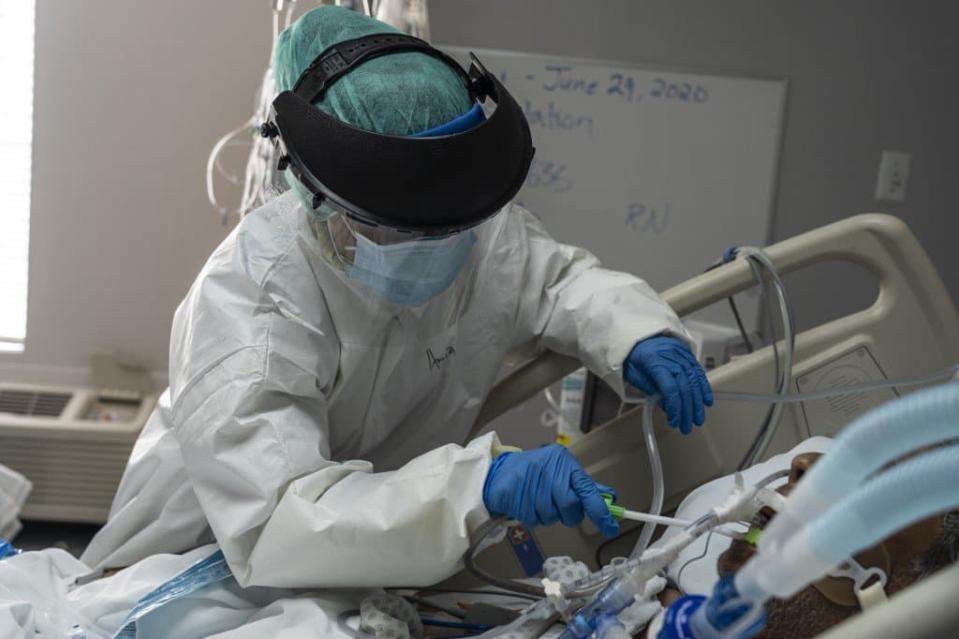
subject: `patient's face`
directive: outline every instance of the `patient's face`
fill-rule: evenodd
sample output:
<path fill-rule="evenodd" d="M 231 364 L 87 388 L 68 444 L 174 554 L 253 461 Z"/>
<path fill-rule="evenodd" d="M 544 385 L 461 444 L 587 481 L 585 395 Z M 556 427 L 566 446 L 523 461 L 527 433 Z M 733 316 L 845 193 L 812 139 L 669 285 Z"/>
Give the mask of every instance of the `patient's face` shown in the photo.
<path fill-rule="evenodd" d="M 857 561 L 866 568 L 876 566 L 884 570 L 889 577 L 885 591 L 890 595 L 909 586 L 918 579 L 945 565 L 955 560 L 955 537 L 943 529 L 943 517 L 937 516 L 913 525 L 856 556 Z M 794 639 L 814 636 L 858 613 L 860 608 L 850 579 L 829 577 L 806 588 L 787 601 L 772 600 L 767 604 L 768 620 L 766 628 L 758 637 L 769 639 L 783 637 Z M 717 570 L 721 576 L 736 572 L 755 552 L 754 547 L 746 541 L 736 540 L 717 560 Z M 777 490 L 786 496 L 820 455 L 816 452 L 796 455 L 792 462 L 789 483 Z M 763 527 L 774 514 L 770 509 L 764 509 L 755 517 L 754 526 Z"/>

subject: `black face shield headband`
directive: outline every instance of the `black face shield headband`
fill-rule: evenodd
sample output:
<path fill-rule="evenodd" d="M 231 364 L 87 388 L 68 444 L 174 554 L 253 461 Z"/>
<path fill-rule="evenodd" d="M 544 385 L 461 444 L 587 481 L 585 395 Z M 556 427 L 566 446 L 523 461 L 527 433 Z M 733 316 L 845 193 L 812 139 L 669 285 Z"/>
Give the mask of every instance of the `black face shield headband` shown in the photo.
<path fill-rule="evenodd" d="M 420 39 L 400 34 L 377 34 L 343 42 L 326 49 L 303 73 L 292 90 L 279 93 L 272 105 L 271 119 L 261 127 L 262 134 L 273 139 L 280 153 L 278 169 L 288 168 L 313 195 L 314 210 L 324 203 L 364 223 L 439 236 L 474 226 L 496 213 L 512 199 L 524 183 L 534 153 L 528 124 L 519 106 L 500 82 L 472 55 L 468 74 L 451 58 Z M 497 106 L 485 121 L 467 131 L 450 135 L 417 138 L 378 134 L 348 125 L 312 105 L 336 80 L 365 61 L 388 53 L 418 51 L 442 60 L 459 74 L 472 99 L 483 103 L 489 97 Z"/>

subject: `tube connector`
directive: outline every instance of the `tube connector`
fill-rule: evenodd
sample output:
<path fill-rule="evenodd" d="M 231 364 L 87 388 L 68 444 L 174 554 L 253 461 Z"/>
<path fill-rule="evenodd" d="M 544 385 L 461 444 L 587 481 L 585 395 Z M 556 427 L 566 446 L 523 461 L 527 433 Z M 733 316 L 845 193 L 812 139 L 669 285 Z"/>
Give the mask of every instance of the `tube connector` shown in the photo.
<path fill-rule="evenodd" d="M 717 517 L 719 523 L 725 523 L 750 520 L 760 508 L 760 504 L 756 500 L 758 489 L 752 486 L 746 487 L 742 474 L 736 472 L 734 488 L 722 503 L 711 510 Z"/>
<path fill-rule="evenodd" d="M 569 610 L 571 605 L 569 600 L 565 597 L 565 590 L 562 583 L 544 577 L 540 582 L 543 586 L 545 596 L 550 604 L 564 619 L 568 619 Z"/>
<path fill-rule="evenodd" d="M 614 497 L 608 493 L 602 493 L 602 496 L 605 502 L 610 515 L 617 519 L 623 519 L 626 512 L 626 509 L 622 506 L 618 505 L 614 503 Z"/>
<path fill-rule="evenodd" d="M 616 579 L 604 589 L 588 604 L 581 609 L 567 625 L 560 639 L 586 639 L 596 631 L 600 622 L 604 617 L 615 616 L 635 602 L 636 594 L 644 591 L 645 579 L 639 584 L 628 573 Z"/>

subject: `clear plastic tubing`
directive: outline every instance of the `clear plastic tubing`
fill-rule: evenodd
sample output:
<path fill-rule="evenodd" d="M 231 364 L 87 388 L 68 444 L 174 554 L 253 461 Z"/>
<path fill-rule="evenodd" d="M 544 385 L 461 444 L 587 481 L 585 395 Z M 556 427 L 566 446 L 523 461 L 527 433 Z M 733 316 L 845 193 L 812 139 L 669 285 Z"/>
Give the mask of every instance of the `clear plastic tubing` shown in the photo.
<path fill-rule="evenodd" d="M 788 598 L 810 583 L 820 578 L 854 554 L 875 544 L 912 523 L 933 515 L 959 507 L 959 445 L 951 445 L 909 459 L 885 471 L 858 488 L 817 519 L 790 538 L 782 548 L 773 552 L 762 552 L 744 566 L 735 579 L 736 590 L 743 596 L 755 601 L 763 601 L 769 597 Z M 953 413 L 954 431 L 959 429 Z"/>
<path fill-rule="evenodd" d="M 661 459 L 653 427 L 653 409 L 659 396 L 654 396 L 647 399 L 643 406 L 642 423 L 643 432 L 648 454 L 653 482 L 653 494 L 649 514 L 659 516 L 662 511 L 664 496 L 664 477 Z M 640 536 L 629 558 L 638 559 L 648 547 L 657 523 L 648 520 L 643 526 Z"/>
<path fill-rule="evenodd" d="M 795 351 L 794 314 L 783 283 L 777 269 L 764 250 L 752 247 L 741 247 L 737 253 L 750 258 L 750 264 L 757 282 L 762 285 L 762 278 L 758 271 L 757 264 L 762 265 L 769 274 L 777 291 L 783 328 L 784 358 L 781 380 L 777 380 L 778 396 L 786 395 L 792 384 L 793 366 Z M 755 447 L 750 450 L 746 465 L 753 465 L 765 454 L 777 430 L 785 406 L 784 402 L 775 402 L 766 427 Z"/>
<path fill-rule="evenodd" d="M 836 437 L 828 453 L 812 467 L 786 501 L 785 507 L 767 526 L 759 542 L 760 551 L 769 551 L 781 546 L 807 523 L 829 508 L 844 495 L 854 490 L 870 475 L 886 464 L 911 451 L 959 437 L 959 383 L 950 383 L 916 392 L 872 410 L 852 422 Z"/>

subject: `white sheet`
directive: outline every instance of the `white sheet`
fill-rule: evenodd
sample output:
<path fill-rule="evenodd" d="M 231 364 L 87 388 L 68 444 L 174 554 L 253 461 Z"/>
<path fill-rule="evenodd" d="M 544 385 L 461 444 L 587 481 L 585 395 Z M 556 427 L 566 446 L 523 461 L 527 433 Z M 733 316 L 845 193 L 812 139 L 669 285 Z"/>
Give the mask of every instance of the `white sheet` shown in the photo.
<path fill-rule="evenodd" d="M 79 625 L 90 639 L 108 639 L 122 626 L 127 615 L 141 597 L 217 549 L 210 545 L 182 555 L 154 555 L 114 575 L 71 588 L 76 578 L 89 572 L 87 566 L 64 551 L 57 549 L 29 552 L 0 561 L 0 637 L 7 639 L 65 639 L 74 625 Z M 359 607 L 362 599 L 371 593 L 365 590 L 343 591 L 299 592 L 268 588 L 240 588 L 232 578 L 164 606 L 142 618 L 138 627 L 138 639 L 185 639 L 209 637 L 238 639 L 267 637 L 286 638 L 313 636 L 346 637 L 336 626 L 336 617 L 342 611 Z"/>

